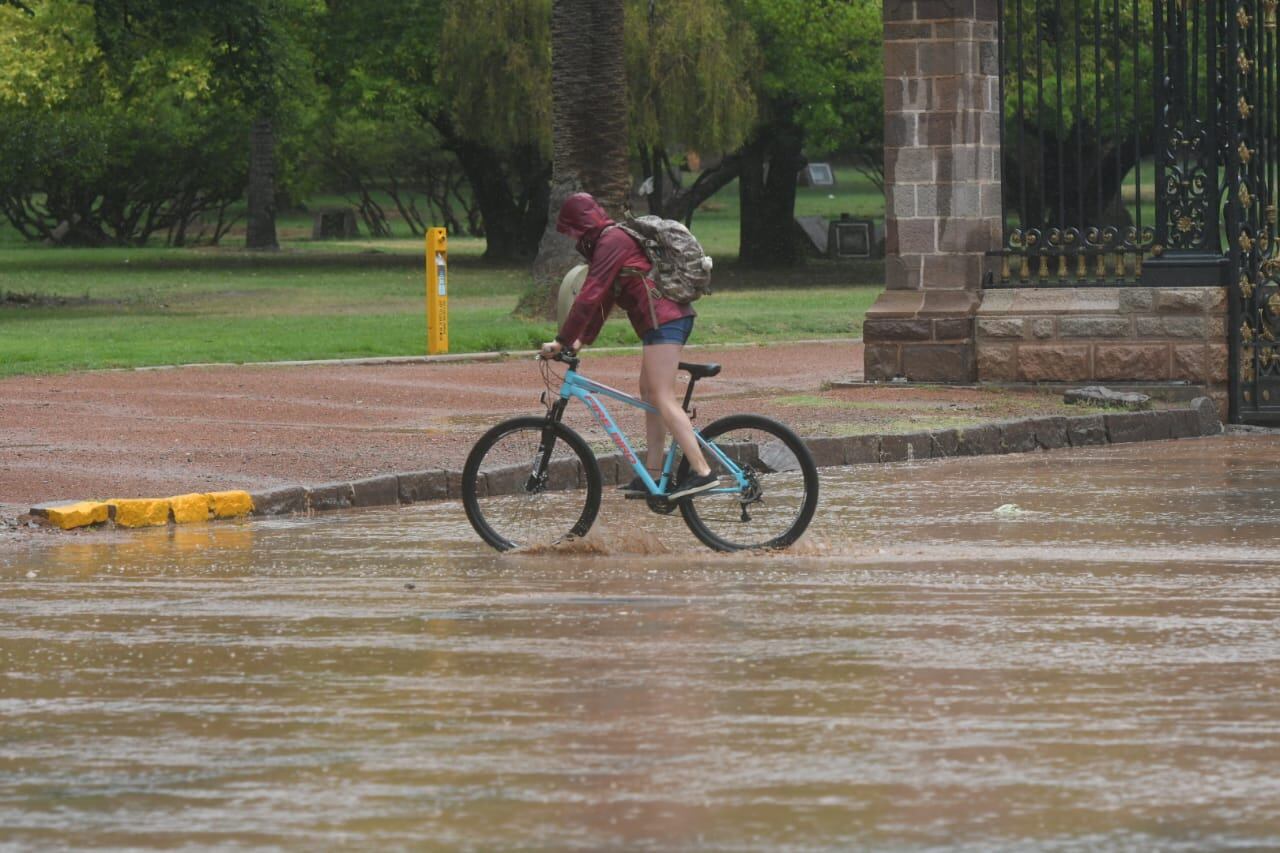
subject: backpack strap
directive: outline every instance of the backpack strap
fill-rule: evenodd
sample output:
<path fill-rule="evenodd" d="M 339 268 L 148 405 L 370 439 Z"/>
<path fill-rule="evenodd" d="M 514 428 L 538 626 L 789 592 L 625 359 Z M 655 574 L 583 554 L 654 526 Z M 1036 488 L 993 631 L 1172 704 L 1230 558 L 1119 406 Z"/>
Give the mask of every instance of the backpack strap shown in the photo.
<path fill-rule="evenodd" d="M 657 266 L 656 261 L 646 244 L 645 238 L 633 229 L 625 225 L 616 223 L 605 229 L 617 228 L 630 236 L 636 243 L 652 266 L 648 273 L 633 267 L 624 266 L 619 273 L 618 278 L 629 277 L 639 278 L 645 280 L 650 278 Z M 654 301 L 656 288 L 652 287 L 647 282 L 642 284 L 646 293 L 651 319 L 652 328 L 658 328 L 658 323 Z M 617 297 L 619 285 L 615 279 L 615 300 Z M 661 299 L 661 292 L 656 294 Z"/>

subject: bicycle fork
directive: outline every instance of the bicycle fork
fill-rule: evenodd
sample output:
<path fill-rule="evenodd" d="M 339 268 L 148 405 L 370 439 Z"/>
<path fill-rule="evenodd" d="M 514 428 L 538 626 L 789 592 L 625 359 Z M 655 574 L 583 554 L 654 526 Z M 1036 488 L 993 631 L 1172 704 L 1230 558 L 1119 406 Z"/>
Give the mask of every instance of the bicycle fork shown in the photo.
<path fill-rule="evenodd" d="M 568 399 L 561 397 L 549 408 L 538 446 L 525 487 L 527 493 L 539 492 L 544 489 L 548 478 L 551 455 L 557 438 L 554 426 L 561 421 Z"/>

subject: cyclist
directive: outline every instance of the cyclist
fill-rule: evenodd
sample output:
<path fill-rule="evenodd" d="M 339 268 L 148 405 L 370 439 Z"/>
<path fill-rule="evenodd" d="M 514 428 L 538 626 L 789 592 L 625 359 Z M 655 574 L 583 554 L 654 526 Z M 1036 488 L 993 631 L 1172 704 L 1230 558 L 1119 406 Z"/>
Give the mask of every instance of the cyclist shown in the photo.
<path fill-rule="evenodd" d="M 557 231 L 575 241 L 577 250 L 589 263 L 588 275 L 554 341 L 542 345 L 542 358 L 552 358 L 565 348 L 576 350 L 594 341 L 615 304 L 624 309 L 643 346 L 639 381 L 641 398 L 657 410 L 646 414 L 646 465 L 655 480 L 660 476 L 667 432 L 671 432 L 691 467 L 687 482 L 675 484 L 667 496 L 674 501 L 715 487 L 718 482 L 698 445 L 688 416 L 676 398 L 675 387 L 676 369 L 693 326 L 694 308 L 663 297 L 644 274 L 652 268 L 644 252 L 632 237 L 619 228 L 590 194 L 578 193 L 567 197 L 557 219 Z M 625 494 L 646 495 L 650 492 L 638 475 L 620 490 Z"/>

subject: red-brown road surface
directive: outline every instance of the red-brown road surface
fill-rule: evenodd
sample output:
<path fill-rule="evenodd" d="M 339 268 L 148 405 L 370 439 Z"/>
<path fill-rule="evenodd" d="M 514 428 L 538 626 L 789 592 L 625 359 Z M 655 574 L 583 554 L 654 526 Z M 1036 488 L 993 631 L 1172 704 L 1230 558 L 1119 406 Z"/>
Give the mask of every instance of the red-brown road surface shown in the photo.
<path fill-rule="evenodd" d="M 21 509 L 43 501 L 124 497 L 161 497 L 188 492 L 312 484 L 439 467 L 460 468 L 468 449 L 487 426 L 508 415 L 542 413 L 540 368 L 531 356 L 492 361 L 365 365 L 223 366 L 93 372 L 0 380 L 0 505 Z M 792 410 L 777 403 L 783 394 L 821 394 L 824 382 L 861 378 L 862 346 L 857 341 L 688 350 L 686 360 L 721 362 L 723 374 L 698 385 L 699 423 L 735 411 L 753 411 L 787 418 L 788 412 L 813 419 L 815 409 Z M 584 374 L 634 393 L 640 358 L 638 353 L 586 355 Z M 639 443 L 644 441 L 639 422 L 632 416 L 622 422 Z M 586 429 L 588 415 L 575 405 L 568 422 Z"/>

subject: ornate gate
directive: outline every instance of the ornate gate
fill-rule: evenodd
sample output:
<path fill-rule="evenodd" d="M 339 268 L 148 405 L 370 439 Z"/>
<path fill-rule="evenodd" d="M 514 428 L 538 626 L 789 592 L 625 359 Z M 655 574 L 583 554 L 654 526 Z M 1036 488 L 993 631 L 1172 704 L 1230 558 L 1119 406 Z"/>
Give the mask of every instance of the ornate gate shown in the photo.
<path fill-rule="evenodd" d="M 1226 0 L 1225 51 L 1228 62 L 1222 77 L 1228 99 L 1224 105 L 1229 147 L 1226 172 L 1225 227 L 1231 286 L 1230 320 L 1232 420 L 1259 423 L 1280 421 L 1280 236 L 1277 232 L 1277 200 L 1280 193 L 1280 57 L 1277 47 L 1277 0 Z"/>
<path fill-rule="evenodd" d="M 1184 287 L 1225 286 L 1229 295 L 1230 416 L 1233 421 L 1280 423 L 1280 227 L 1276 221 L 1280 189 L 1280 44 L 1277 37 L 1277 0 L 1002 0 L 1000 40 L 1005 243 L 1002 274 L 985 287 L 1056 287 L 1109 286 Z M 1129 187 L 1128 212 L 1121 187 Z"/>

